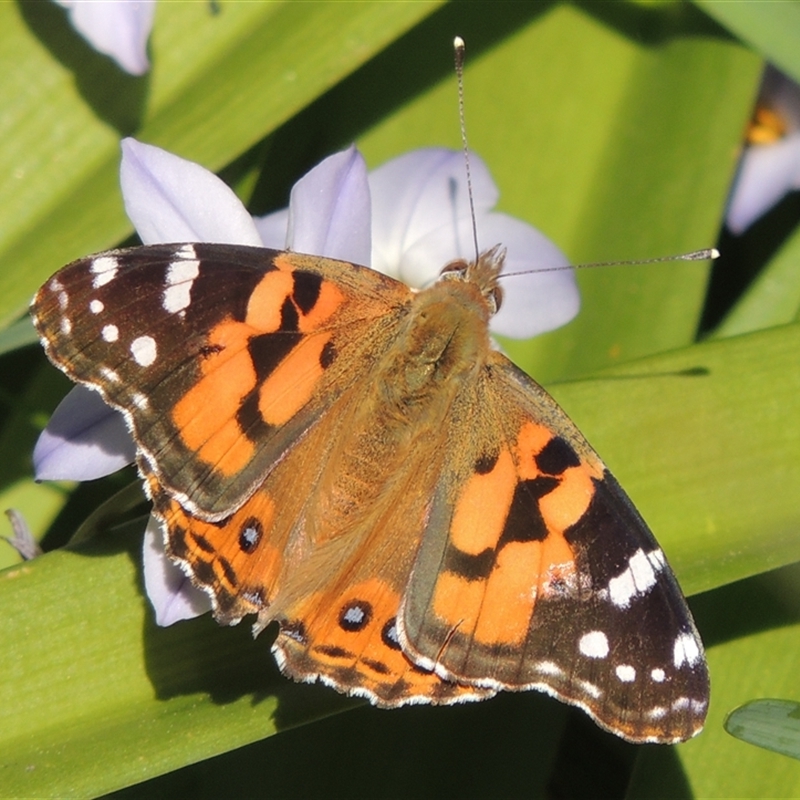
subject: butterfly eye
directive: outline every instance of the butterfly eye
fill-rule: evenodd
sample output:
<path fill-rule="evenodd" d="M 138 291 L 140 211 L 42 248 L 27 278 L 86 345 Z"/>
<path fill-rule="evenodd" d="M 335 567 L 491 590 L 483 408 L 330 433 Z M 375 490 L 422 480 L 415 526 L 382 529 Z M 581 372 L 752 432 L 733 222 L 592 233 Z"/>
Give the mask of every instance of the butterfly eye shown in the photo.
<path fill-rule="evenodd" d="M 456 259 L 449 262 L 443 266 L 440 272 L 440 277 L 461 277 L 467 272 L 468 264 L 464 259 Z"/>
<path fill-rule="evenodd" d="M 498 284 L 495 284 L 492 288 L 490 292 L 490 298 L 494 305 L 494 313 L 497 313 L 500 309 L 502 305 L 504 295 L 502 287 Z"/>

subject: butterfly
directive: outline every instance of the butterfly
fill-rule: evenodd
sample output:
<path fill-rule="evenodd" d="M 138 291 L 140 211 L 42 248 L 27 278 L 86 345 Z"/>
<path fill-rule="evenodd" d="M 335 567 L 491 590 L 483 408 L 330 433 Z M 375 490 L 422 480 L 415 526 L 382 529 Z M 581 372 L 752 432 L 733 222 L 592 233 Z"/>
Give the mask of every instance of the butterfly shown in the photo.
<path fill-rule="evenodd" d="M 137 464 L 163 530 L 168 554 L 212 599 L 216 620 L 231 625 L 254 613 L 256 633 L 275 621 L 280 629 L 272 650 L 283 672 L 299 681 L 319 681 L 385 708 L 412 703 L 444 704 L 488 698 L 501 690 L 540 690 L 585 710 L 600 726 L 632 742 L 679 742 L 700 732 L 707 712 L 709 680 L 701 639 L 666 558 L 641 516 L 578 429 L 545 391 L 491 344 L 487 325 L 501 303 L 502 248 L 447 264 L 436 283 L 418 292 L 372 269 L 331 259 L 244 246 L 194 243 L 144 246 L 92 255 L 64 267 L 40 289 L 32 304 L 32 316 L 49 358 L 73 380 L 96 390 L 125 416 L 137 444 Z"/>

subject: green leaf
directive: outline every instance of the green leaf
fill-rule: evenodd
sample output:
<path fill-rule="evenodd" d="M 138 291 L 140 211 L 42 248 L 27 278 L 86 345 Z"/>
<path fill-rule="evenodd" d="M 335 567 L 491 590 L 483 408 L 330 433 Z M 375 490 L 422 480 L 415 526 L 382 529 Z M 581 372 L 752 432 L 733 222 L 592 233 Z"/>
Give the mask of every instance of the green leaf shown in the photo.
<path fill-rule="evenodd" d="M 0 332 L 0 355 L 37 343 L 38 343 L 38 337 L 29 317 L 25 316 L 4 330 Z"/>
<path fill-rule="evenodd" d="M 800 54 L 796 44 L 800 38 L 800 6 L 793 2 L 728 2 L 724 0 L 694 0 L 697 5 L 736 35 L 749 44 L 777 67 L 800 83 Z"/>
<path fill-rule="evenodd" d="M 787 323 L 796 320 L 800 311 L 800 271 L 797 267 L 800 257 L 800 228 L 798 228 L 782 246 L 776 254 L 758 275 L 745 293 L 714 332 L 714 338 L 725 337 Z"/>
<path fill-rule="evenodd" d="M 733 736 L 746 742 L 800 760 L 800 702 L 787 700 L 769 699 L 760 699 L 751 701 L 731 712 L 725 720 L 725 730 Z"/>

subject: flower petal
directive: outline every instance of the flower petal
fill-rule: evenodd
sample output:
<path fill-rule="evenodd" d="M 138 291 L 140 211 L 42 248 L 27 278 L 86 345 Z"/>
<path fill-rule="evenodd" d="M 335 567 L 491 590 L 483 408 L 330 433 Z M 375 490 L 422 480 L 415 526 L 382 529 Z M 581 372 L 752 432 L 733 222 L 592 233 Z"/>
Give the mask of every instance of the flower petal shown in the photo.
<path fill-rule="evenodd" d="M 328 157 L 298 181 L 291 191 L 286 247 L 292 251 L 339 259 L 363 265 L 369 265 L 371 245 L 371 226 L 370 193 L 365 162 L 359 151 L 353 145 L 346 150 Z"/>
<path fill-rule="evenodd" d="M 261 239 L 251 217 L 233 191 L 215 175 L 196 163 L 183 159 L 157 147 L 141 143 L 131 138 L 125 138 L 121 144 L 123 153 L 120 174 L 123 196 L 127 213 L 144 244 L 197 241 L 261 246 Z"/>
<path fill-rule="evenodd" d="M 569 266 L 569 261 L 556 245 L 536 229 L 524 222 L 505 214 L 495 212 L 483 214 L 476 219 L 483 246 L 499 244 L 507 249 L 503 273 L 516 273 L 501 281 L 504 296 L 500 309 L 490 322 L 491 332 L 517 339 L 530 338 L 566 324 L 578 313 L 580 297 L 573 270 L 568 269 L 538 273 L 534 270 Z M 454 257 L 450 224 L 445 231 L 433 231 L 403 253 L 400 271 L 403 280 L 418 287 L 432 281 L 444 265 Z M 459 252 L 471 257 L 472 228 L 470 219 L 460 219 L 456 238 L 460 245 Z"/>
<path fill-rule="evenodd" d="M 144 581 L 147 595 L 154 609 L 156 622 L 160 626 L 169 626 L 181 620 L 193 618 L 208 612 L 211 608 L 210 600 L 207 594 L 193 585 L 190 580 L 179 567 L 170 561 L 165 552 L 161 524 L 151 515 L 145 531 L 143 546 Z"/>
<path fill-rule="evenodd" d="M 155 0 L 104 0 L 100 2 L 87 2 L 83 0 L 55 0 L 59 5 L 68 9 L 71 22 L 77 31 L 98 51 L 113 58 L 121 68 L 133 75 L 142 75 L 150 68 L 146 50 L 155 12 Z"/>
<path fill-rule="evenodd" d="M 371 266 L 385 273 L 406 280 L 399 268 L 406 252 L 431 233 L 437 231 L 450 240 L 449 256 L 427 278 L 432 280 L 446 261 L 459 257 L 473 257 L 471 226 L 468 238 L 460 236 L 456 221 L 462 219 L 471 220 L 463 155 L 459 152 L 442 148 L 427 148 L 413 151 L 390 161 L 370 173 L 369 180 L 372 197 L 372 230 L 373 242 Z M 491 209 L 497 201 L 499 193 L 484 162 L 475 153 L 469 153 L 476 214 Z"/>
<path fill-rule="evenodd" d="M 777 203 L 790 191 L 800 188 L 800 132 L 796 132 L 772 144 L 749 146 L 742 157 L 732 192 L 726 216 L 727 227 L 735 234 L 740 234 Z"/>
<path fill-rule="evenodd" d="M 289 211 L 288 207 L 261 217 L 254 217 L 253 221 L 260 236 L 264 247 L 279 250 L 285 250 L 287 247 L 287 235 L 289 216 Z"/>
<path fill-rule="evenodd" d="M 105 404 L 100 395 L 82 386 L 77 386 L 70 391 L 56 409 L 35 445 L 33 458 L 36 480 L 90 480 L 110 474 L 132 462 L 135 456 L 135 446 L 121 414 Z"/>

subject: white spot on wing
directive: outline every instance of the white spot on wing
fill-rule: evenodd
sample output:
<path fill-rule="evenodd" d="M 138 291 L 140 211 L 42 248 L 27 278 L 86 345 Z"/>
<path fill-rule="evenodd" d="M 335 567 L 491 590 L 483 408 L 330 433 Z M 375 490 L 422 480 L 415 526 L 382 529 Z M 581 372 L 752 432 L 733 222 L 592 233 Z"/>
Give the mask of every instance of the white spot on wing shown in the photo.
<path fill-rule="evenodd" d="M 247 526 L 242 532 L 242 536 L 246 542 L 247 546 L 251 548 L 257 544 L 259 539 L 259 534 L 257 529 L 252 526 Z"/>
<path fill-rule="evenodd" d="M 179 260 L 171 263 L 168 268 L 166 278 L 167 285 L 162 296 L 162 306 L 169 313 L 177 313 L 186 309 L 191 301 L 190 295 L 194 280 L 199 275 L 199 260 Z M 191 248 L 191 253 L 194 254 L 194 249 L 191 245 L 187 245 L 179 251 L 179 255 L 184 255 L 185 248 Z"/>
<path fill-rule="evenodd" d="M 652 680 L 658 683 L 664 682 L 666 675 L 663 669 L 659 668 L 654 668 L 651 672 L 651 676 Z"/>
<path fill-rule="evenodd" d="M 104 341 L 111 343 L 117 341 L 119 337 L 119 330 L 117 326 L 112 324 L 108 324 L 102 328 L 101 335 Z"/>
<path fill-rule="evenodd" d="M 155 340 L 149 336 L 142 336 L 133 340 L 130 346 L 130 351 L 136 363 L 143 367 L 149 367 L 155 362 L 157 355 L 157 348 Z"/>
<path fill-rule="evenodd" d="M 579 641 L 579 649 L 582 654 L 590 658 L 602 659 L 608 655 L 609 649 L 608 639 L 602 631 L 592 631 L 583 635 Z"/>
<path fill-rule="evenodd" d="M 62 290 L 57 293 L 57 299 L 61 310 L 64 311 L 67 309 L 69 302 L 67 292 Z"/>
<path fill-rule="evenodd" d="M 90 269 L 95 276 L 93 280 L 93 288 L 99 288 L 111 282 L 116 276 L 119 268 L 119 264 L 116 257 L 107 255 L 96 258 L 92 261 Z"/>
<path fill-rule="evenodd" d="M 187 243 L 182 245 L 176 253 L 176 256 L 181 258 L 188 259 L 196 259 L 197 257 L 195 248 L 192 243 Z"/>
<path fill-rule="evenodd" d="M 89 306 L 91 313 L 96 314 L 100 314 L 104 309 L 105 307 L 101 300 L 94 299 L 90 302 Z"/>
<path fill-rule="evenodd" d="M 580 679 L 576 681 L 576 685 L 585 693 L 595 699 L 598 699 L 602 694 L 602 690 L 594 684 L 588 681 Z"/>
<path fill-rule="evenodd" d="M 543 674 L 557 677 L 561 677 L 565 674 L 564 670 L 552 661 L 543 661 L 535 664 L 534 667 L 537 671 Z"/>
<path fill-rule="evenodd" d="M 626 608 L 635 596 L 645 594 L 656 584 L 657 574 L 665 565 L 663 554 L 660 550 L 655 550 L 647 555 L 640 547 L 630 558 L 627 566 L 620 575 L 610 580 L 608 586 L 608 593 L 612 603 L 618 607 Z"/>
<path fill-rule="evenodd" d="M 685 663 L 692 668 L 701 659 L 701 650 L 695 637 L 690 633 L 680 633 L 676 639 L 674 644 L 673 659 L 675 668 L 679 668 Z"/>
<path fill-rule="evenodd" d="M 146 395 L 140 392 L 133 392 L 131 395 L 131 399 L 136 407 L 142 410 L 147 410 L 149 407 L 149 401 Z"/>
<path fill-rule="evenodd" d="M 72 331 L 72 324 L 70 319 L 66 317 L 62 317 L 60 324 L 61 331 L 65 335 L 70 335 Z"/>
<path fill-rule="evenodd" d="M 651 719 L 657 720 L 663 718 L 667 713 L 668 709 L 666 707 L 658 706 L 654 707 L 647 712 L 647 716 Z"/>
<path fill-rule="evenodd" d="M 615 671 L 619 680 L 623 682 L 633 682 L 636 677 L 636 671 L 633 666 L 623 664 L 617 666 Z"/>
<path fill-rule="evenodd" d="M 121 380 L 119 374 L 115 371 L 105 367 L 101 367 L 99 371 L 102 377 L 106 379 L 109 382 L 113 383 L 117 383 Z"/>

